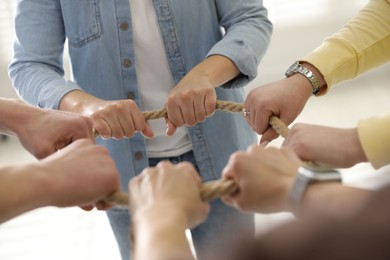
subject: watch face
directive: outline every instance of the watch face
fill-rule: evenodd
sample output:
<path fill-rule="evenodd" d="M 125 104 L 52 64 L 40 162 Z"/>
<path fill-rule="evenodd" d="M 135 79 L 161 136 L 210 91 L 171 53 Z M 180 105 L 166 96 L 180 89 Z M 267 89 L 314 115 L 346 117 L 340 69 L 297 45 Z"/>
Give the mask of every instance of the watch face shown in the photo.
<path fill-rule="evenodd" d="M 287 77 L 291 76 L 296 73 L 297 73 L 297 71 L 299 67 L 299 62 L 294 62 L 287 70 L 285 74 Z"/>

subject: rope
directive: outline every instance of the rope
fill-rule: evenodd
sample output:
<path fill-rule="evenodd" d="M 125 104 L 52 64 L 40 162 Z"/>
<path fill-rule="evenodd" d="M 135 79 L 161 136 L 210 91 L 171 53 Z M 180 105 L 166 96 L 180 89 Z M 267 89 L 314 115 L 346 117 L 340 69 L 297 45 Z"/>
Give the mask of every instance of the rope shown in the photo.
<path fill-rule="evenodd" d="M 237 191 L 238 188 L 236 184 L 233 180 L 223 179 L 218 179 L 220 180 L 209 181 L 202 184 L 200 191 L 200 195 L 203 201 L 212 200 L 220 197 L 226 195 L 232 194 Z M 115 205 L 127 207 L 129 203 L 128 198 L 128 194 L 123 192 L 117 192 L 108 197 L 104 199 L 104 202 L 110 205 Z"/>
<path fill-rule="evenodd" d="M 227 195 L 232 194 L 237 191 L 238 187 L 234 181 L 226 179 L 222 179 L 218 180 L 202 183 L 200 194 L 203 200 L 212 200 L 219 197 Z M 111 195 L 104 199 L 104 202 L 110 205 L 115 206 L 115 205 L 119 206 L 128 207 L 129 205 L 128 194 L 123 192 L 118 192 Z M 243 104 L 227 101 L 217 101 L 216 106 L 217 110 L 232 112 L 243 112 Z M 273 127 L 276 132 L 283 137 L 286 137 L 289 129 L 279 118 L 275 116 L 271 116 L 269 120 L 269 124 Z M 167 113 L 165 108 L 159 110 L 142 112 L 146 120 L 149 120 L 167 117 Z M 94 130 L 95 136 L 99 136 L 98 132 Z"/>
<path fill-rule="evenodd" d="M 243 105 L 239 103 L 236 103 L 228 101 L 222 101 L 218 100 L 216 104 L 216 110 L 218 110 L 230 112 L 242 112 L 243 109 Z M 162 118 L 166 118 L 167 117 L 167 113 L 166 108 L 163 108 L 158 110 L 148 111 L 143 112 L 144 117 L 146 121 L 156 119 Z M 101 134 L 95 129 L 93 129 L 94 136 L 97 137 Z"/>

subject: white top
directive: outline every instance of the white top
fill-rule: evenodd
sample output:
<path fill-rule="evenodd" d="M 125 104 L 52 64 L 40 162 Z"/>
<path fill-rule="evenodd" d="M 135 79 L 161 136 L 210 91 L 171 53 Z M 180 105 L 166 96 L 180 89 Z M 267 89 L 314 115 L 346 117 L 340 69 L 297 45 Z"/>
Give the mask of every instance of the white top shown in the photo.
<path fill-rule="evenodd" d="M 141 102 L 141 111 L 148 111 L 164 108 L 169 91 L 175 86 L 166 55 L 163 41 L 159 27 L 152 0 L 130 0 L 134 46 L 136 58 L 136 73 Z M 187 132 L 186 127 L 180 127 L 173 136 L 169 137 L 165 135 L 166 129 L 165 119 L 157 119 L 149 121 L 155 136 L 153 139 L 146 139 L 148 156 L 154 158 L 159 157 L 178 156 L 193 149 Z"/>

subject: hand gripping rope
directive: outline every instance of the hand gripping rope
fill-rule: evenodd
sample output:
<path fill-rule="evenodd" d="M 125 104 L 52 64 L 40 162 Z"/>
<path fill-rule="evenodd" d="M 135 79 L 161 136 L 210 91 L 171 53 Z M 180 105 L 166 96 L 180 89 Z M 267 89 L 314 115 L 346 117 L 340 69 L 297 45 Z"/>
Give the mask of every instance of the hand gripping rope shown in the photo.
<path fill-rule="evenodd" d="M 237 191 L 238 188 L 236 184 L 233 180 L 225 179 L 219 179 L 221 180 L 210 181 L 203 183 L 201 188 L 200 195 L 203 200 L 210 200 L 226 195 L 232 194 Z M 104 202 L 110 205 L 115 206 L 115 205 L 119 206 L 128 207 L 129 205 L 128 194 L 123 192 L 118 192 L 111 195 L 104 199 Z M 248 113 L 243 108 L 243 104 L 227 101 L 217 101 L 216 105 L 216 109 L 222 111 L 235 112 Z M 271 116 L 269 120 L 269 124 L 273 127 L 276 132 L 283 137 L 286 137 L 289 129 L 279 118 L 275 116 Z M 165 108 L 164 109 L 142 112 L 146 120 L 156 119 L 163 118 L 167 117 L 167 112 Z M 99 134 L 95 129 L 94 132 L 96 138 Z"/>

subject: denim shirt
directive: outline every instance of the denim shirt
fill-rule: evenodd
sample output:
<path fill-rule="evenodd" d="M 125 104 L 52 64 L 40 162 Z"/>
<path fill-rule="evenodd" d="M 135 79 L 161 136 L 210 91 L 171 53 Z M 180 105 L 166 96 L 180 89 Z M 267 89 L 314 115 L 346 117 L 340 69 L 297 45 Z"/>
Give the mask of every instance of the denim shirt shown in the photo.
<path fill-rule="evenodd" d="M 72 90 L 82 90 L 104 100 L 132 99 L 140 106 L 135 67 L 135 55 L 132 43 L 131 16 L 129 0 L 22 0 L 18 2 L 15 24 L 16 38 L 14 48 L 14 56 L 9 68 L 9 75 L 20 97 L 28 103 L 45 108 L 57 109 L 63 96 Z M 218 99 L 243 102 L 244 91 L 241 87 L 245 85 L 257 75 L 257 67 L 268 46 L 272 28 L 261 0 L 153 0 L 169 63 L 173 78 L 176 84 L 197 64 L 210 55 L 224 55 L 233 61 L 240 71 L 240 75 L 223 86 L 216 89 Z M 250 144 L 256 142 L 256 137 L 241 115 L 217 111 L 213 117 L 188 129 L 201 176 L 205 181 L 218 178 L 231 153 L 245 149 Z M 130 139 L 114 140 L 104 140 L 100 138 L 96 141 L 108 148 L 121 174 L 123 190 L 127 190 L 127 181 L 148 166 L 148 160 L 144 138 L 139 133 Z M 71 64 L 72 81 L 64 79 L 63 56 L 65 44 L 68 48 Z"/>

